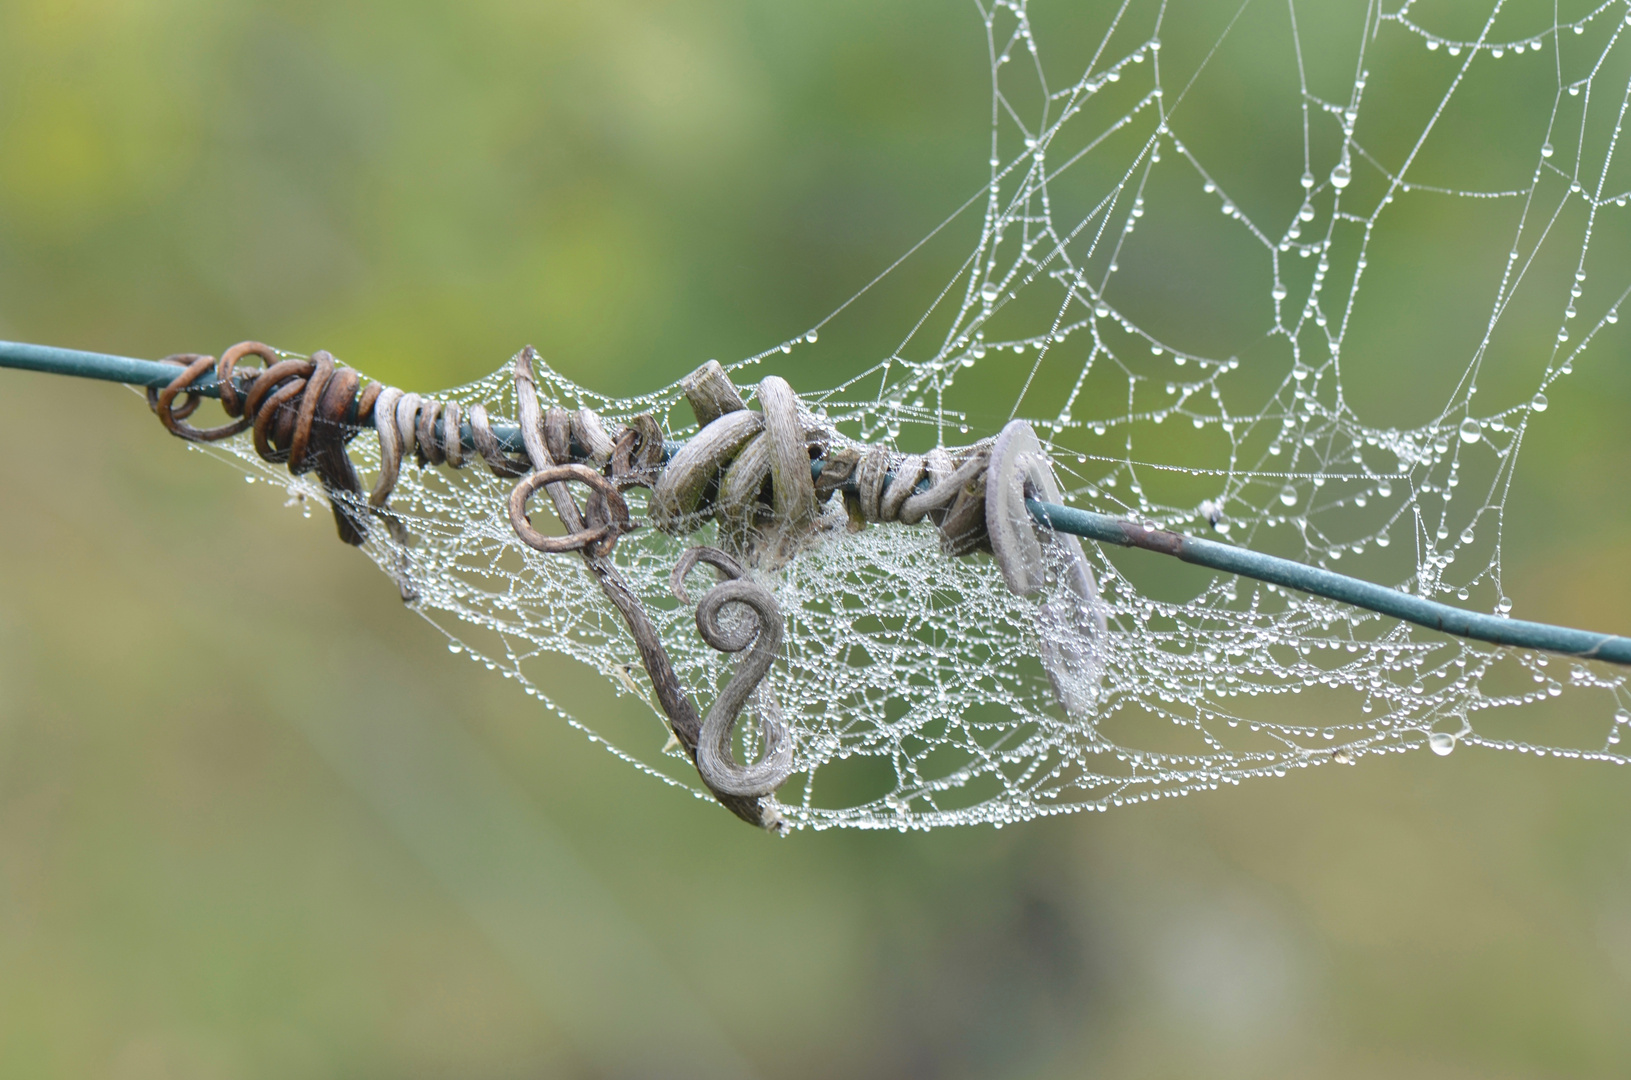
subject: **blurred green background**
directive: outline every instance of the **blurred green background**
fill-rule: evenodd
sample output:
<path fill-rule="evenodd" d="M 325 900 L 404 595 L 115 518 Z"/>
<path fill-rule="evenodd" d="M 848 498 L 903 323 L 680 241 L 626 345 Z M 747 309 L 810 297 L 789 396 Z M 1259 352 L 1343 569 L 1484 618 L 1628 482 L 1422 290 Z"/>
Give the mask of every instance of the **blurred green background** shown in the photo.
<path fill-rule="evenodd" d="M 1631 1072 L 1631 784 L 1613 768 L 1489 753 L 1405 756 L 1101 815 L 920 835 L 818 834 L 777 842 L 632 770 L 445 648 L 363 558 L 237 475 L 168 439 L 129 390 L 0 371 L 0 1077 L 108 1078 L 641 1076 L 886 1077 L 1619 1077 Z M 6 0 L 0 6 L 0 335 L 147 357 L 259 338 L 299 351 L 323 347 L 387 382 L 427 390 L 487 374 L 529 340 L 565 373 L 608 393 L 652 389 L 708 359 L 754 353 L 816 322 L 979 188 L 986 173 L 989 103 L 983 32 L 972 5 L 919 2 L 306 2 Z M 1528 443 L 1513 501 L 1505 580 L 1523 615 L 1631 631 L 1626 343 L 1623 332 L 1592 352 Z M 935 265 L 856 313 L 844 333 L 873 350 L 784 367 L 800 389 L 822 388 L 884 352 L 941 281 Z M 1295 123 L 1198 135 L 1243 169 L 1301 150 Z M 631 702 L 565 668 L 549 694 L 588 723 Z M 1220 118 L 1255 108 L 1257 88 L 1238 79 L 1216 90 Z M 1166 34 L 1214 40 L 1232 5 Z M 1468 278 L 1469 305 L 1488 305 L 1489 280 Z M 1429 240 L 1404 262 L 1431 267 Z M 1072 8 L 1048 24 L 1070 39 Z"/>

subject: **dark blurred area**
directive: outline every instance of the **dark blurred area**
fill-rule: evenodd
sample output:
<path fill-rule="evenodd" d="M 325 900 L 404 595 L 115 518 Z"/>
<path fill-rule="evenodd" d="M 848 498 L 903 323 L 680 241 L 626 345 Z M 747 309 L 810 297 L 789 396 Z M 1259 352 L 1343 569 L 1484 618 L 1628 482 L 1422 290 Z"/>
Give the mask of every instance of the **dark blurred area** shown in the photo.
<path fill-rule="evenodd" d="M 1612 767 L 1476 751 L 1396 757 L 1115 812 L 927 834 L 819 833 L 778 841 L 632 770 L 496 677 L 455 659 L 364 558 L 260 486 L 168 438 L 130 390 L 0 371 L 0 1077 L 431 1077 L 1620 1077 L 1631 1071 L 1631 784 Z M 9 0 L 0 7 L 0 337 L 151 357 L 256 338 L 298 351 L 325 348 L 378 379 L 426 391 L 486 375 L 526 342 L 593 390 L 636 393 L 789 338 L 823 317 L 979 190 L 987 175 L 990 104 L 985 35 L 975 7 L 919 2 L 290 3 Z M 1623 325 L 1553 397 L 1512 492 L 1504 579 L 1525 616 L 1631 632 L 1629 370 Z M 968 248 L 951 243 L 942 263 L 901 272 L 783 371 L 800 390 L 824 388 L 886 354 Z M 640 706 L 563 661 L 548 694 L 584 721 Z M 1211 137 L 1244 171 L 1301 151 L 1295 124 Z M 1089 38 L 1110 8 L 1052 9 L 1045 25 L 1068 44 Z M 1214 40 L 1234 7 L 1220 7 L 1168 37 Z M 1223 81 L 1218 116 L 1254 108 L 1254 87 Z"/>

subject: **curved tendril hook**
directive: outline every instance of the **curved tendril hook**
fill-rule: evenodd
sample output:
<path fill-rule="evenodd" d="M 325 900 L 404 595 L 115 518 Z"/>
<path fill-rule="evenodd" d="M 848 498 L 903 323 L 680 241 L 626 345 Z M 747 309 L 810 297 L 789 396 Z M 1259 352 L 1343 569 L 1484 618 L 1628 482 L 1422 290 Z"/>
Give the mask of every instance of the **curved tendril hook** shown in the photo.
<path fill-rule="evenodd" d="M 712 647 L 722 652 L 739 653 L 751 649 L 710 709 L 704 721 L 696 749 L 696 765 L 705 782 L 714 790 L 740 796 L 768 796 L 792 774 L 792 737 L 772 694 L 760 685 L 778 653 L 783 633 L 783 620 L 773 594 L 763 586 L 739 576 L 743 571 L 733 558 L 712 547 L 689 548 L 675 568 L 671 581 L 675 594 L 685 601 L 684 578 L 699 561 L 706 561 L 728 576 L 704 594 L 695 613 L 699 634 Z M 740 712 L 751 698 L 757 700 L 764 750 L 758 762 L 743 766 L 734 761 L 730 744 Z M 727 604 L 739 604 L 753 611 L 757 626 L 725 627 L 719 617 Z"/>
<path fill-rule="evenodd" d="M 596 556 L 608 555 L 621 535 L 633 529 L 626 502 L 614 484 L 599 473 L 583 465 L 565 464 L 542 469 L 522 479 L 512 491 L 508 505 L 511 524 L 520 539 L 537 550 L 548 553 L 562 553 L 586 549 Z M 560 537 L 546 537 L 533 528 L 528 517 L 526 506 L 532 495 L 545 485 L 574 480 L 585 483 L 592 489 L 587 512 L 587 525 L 583 530 Z"/>
<path fill-rule="evenodd" d="M 691 601 L 684 583 L 690 572 L 701 562 L 706 562 L 720 571 L 723 580 L 735 580 L 745 577 L 745 571 L 735 559 L 720 549 L 709 546 L 696 546 L 686 550 L 677 562 L 670 575 L 670 585 L 674 596 L 683 603 L 690 605 Z"/>

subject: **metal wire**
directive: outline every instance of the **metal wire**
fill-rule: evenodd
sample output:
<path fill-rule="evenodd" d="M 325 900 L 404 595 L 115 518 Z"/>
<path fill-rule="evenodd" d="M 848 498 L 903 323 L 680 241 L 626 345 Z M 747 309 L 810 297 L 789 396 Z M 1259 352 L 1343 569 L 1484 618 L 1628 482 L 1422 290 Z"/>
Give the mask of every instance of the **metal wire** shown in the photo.
<path fill-rule="evenodd" d="M 1029 512 L 1044 526 L 1099 542 L 1154 551 L 1203 567 L 1330 599 L 1457 637 L 1631 666 L 1631 638 L 1508 618 L 1470 611 L 1342 574 L 1220 542 L 1157 529 L 1115 517 L 1051 503 L 1027 500 Z M 177 374 L 173 364 L 26 343 L 0 342 L 0 366 L 156 388 L 168 387 Z M 508 453 L 525 449 L 519 427 L 494 426 L 493 433 Z M 221 396 L 213 370 L 201 375 L 187 390 L 201 397 Z M 460 423 L 461 444 L 476 449 L 469 423 Z M 818 476 L 821 462 L 811 465 Z"/>

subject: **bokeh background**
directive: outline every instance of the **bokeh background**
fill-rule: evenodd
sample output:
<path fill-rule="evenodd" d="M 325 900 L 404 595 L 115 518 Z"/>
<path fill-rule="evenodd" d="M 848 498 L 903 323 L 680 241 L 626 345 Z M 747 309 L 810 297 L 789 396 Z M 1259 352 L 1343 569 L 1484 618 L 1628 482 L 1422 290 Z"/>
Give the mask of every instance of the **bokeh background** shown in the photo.
<path fill-rule="evenodd" d="M 167 438 L 131 391 L 0 371 L 0 1076 L 145 1078 L 510 1076 L 1017 1077 L 1620 1077 L 1631 1069 L 1631 779 L 1609 767 L 1484 752 L 1407 755 L 1099 815 L 921 835 L 819 834 L 778 842 L 630 770 L 475 665 L 458 662 L 364 559 L 265 490 Z M 395 385 L 431 390 L 489 373 L 526 341 L 577 380 L 607 392 L 655 388 L 707 359 L 755 353 L 812 325 L 978 189 L 986 173 L 989 103 L 983 33 L 972 4 L 734 0 L 239 2 L 227 0 L 5 0 L 0 5 L 0 335 L 142 356 L 221 348 L 246 336 L 336 355 Z M 1629 351 L 1623 329 L 1594 349 L 1528 440 L 1510 508 L 1505 581 L 1522 615 L 1631 631 Z M 1246 73 L 1217 84 L 1209 147 L 1245 169 L 1301 150 L 1295 125 L 1240 125 L 1258 98 Z M 933 262 L 850 316 L 842 340 L 881 356 L 943 278 Z M 635 705 L 565 667 L 549 694 L 584 720 Z M 785 371 L 800 388 L 825 388 L 865 357 L 802 352 Z M 1415 272 L 1453 282 L 1457 255 L 1424 223 Z M 1462 121 L 1470 152 L 1516 122 L 1521 102 Z M 1383 284 L 1378 295 L 1428 334 L 1435 318 Z M 1232 5 L 1166 31 L 1215 39 Z M 1486 305 L 1490 282 L 1469 273 L 1467 304 Z M 1399 395 L 1421 366 L 1393 356 Z M 1049 24 L 1070 43 L 1070 7 Z"/>

